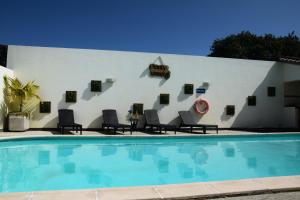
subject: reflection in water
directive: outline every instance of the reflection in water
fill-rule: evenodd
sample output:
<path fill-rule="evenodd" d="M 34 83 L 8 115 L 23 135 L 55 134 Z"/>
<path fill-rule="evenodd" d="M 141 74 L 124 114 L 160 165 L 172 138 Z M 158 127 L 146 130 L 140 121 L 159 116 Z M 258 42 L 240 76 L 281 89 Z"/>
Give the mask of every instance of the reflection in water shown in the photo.
<path fill-rule="evenodd" d="M 178 147 L 177 151 L 180 153 L 189 155 L 194 162 L 194 163 L 198 165 L 202 165 L 206 164 L 207 160 L 208 160 L 209 156 L 205 149 L 201 146 L 188 144 L 183 144 Z"/>
<path fill-rule="evenodd" d="M 89 167 L 87 167 L 82 170 L 82 173 L 86 175 L 87 180 L 90 185 L 104 185 L 108 187 L 111 186 L 112 182 L 112 178 L 108 175 L 104 173 L 100 170 L 96 169 L 93 169 Z"/>
<path fill-rule="evenodd" d="M 201 167 L 196 167 L 195 174 L 196 176 L 201 177 L 202 180 L 207 180 L 208 176 L 206 172 L 204 172 L 206 171 L 200 168 Z"/>
<path fill-rule="evenodd" d="M 41 165 L 49 165 L 50 163 L 50 151 L 42 150 L 44 151 L 39 151 L 38 154 L 38 164 Z"/>
<path fill-rule="evenodd" d="M 277 176 L 277 171 L 275 167 L 271 166 L 269 168 L 268 166 L 268 171 L 269 175 L 275 176 L 276 174 Z"/>
<path fill-rule="evenodd" d="M 257 159 L 254 157 L 249 157 L 247 160 L 247 166 L 250 168 L 256 168 L 257 164 Z"/>
<path fill-rule="evenodd" d="M 155 161 L 157 165 L 157 167 L 160 173 L 168 173 L 169 171 L 169 159 L 165 157 L 159 157 L 155 159 L 157 161 Z"/>
<path fill-rule="evenodd" d="M 177 166 L 177 168 L 182 178 L 193 178 L 193 168 L 189 167 L 186 163 L 178 163 Z"/>
<path fill-rule="evenodd" d="M 67 163 L 66 162 L 63 166 L 64 170 L 64 172 L 68 174 L 72 174 L 75 173 L 76 164 L 71 162 Z"/>
<path fill-rule="evenodd" d="M 104 158 L 104 156 L 109 156 L 113 155 L 117 153 L 117 146 L 115 145 L 104 145 L 106 146 L 101 146 L 101 154 Z"/>
<path fill-rule="evenodd" d="M 195 164 L 199 165 L 203 165 L 206 164 L 207 160 L 208 160 L 209 156 L 206 151 L 202 148 L 198 148 L 197 150 L 193 151 L 192 155 L 191 156 L 191 157 L 195 163 Z"/>
<path fill-rule="evenodd" d="M 45 144 L 35 144 L 33 140 L 26 144 L 0 144 L 0 192 L 29 191 L 45 189 L 54 190 L 59 189 L 113 187 L 181 183 L 262 177 L 284 175 L 300 175 L 300 136 L 296 136 L 295 142 L 289 138 L 285 141 L 276 137 L 270 140 L 266 138 L 260 141 L 252 140 L 248 141 L 247 137 L 239 138 L 228 138 L 224 141 L 220 138 L 213 138 L 211 142 L 205 142 L 206 138 L 200 137 L 168 139 L 149 141 L 139 138 L 130 138 L 131 141 L 120 139 L 108 142 L 104 141 L 84 140 L 49 141 Z"/>
<path fill-rule="evenodd" d="M 72 155 L 74 150 L 74 149 L 79 148 L 82 146 L 80 145 L 58 145 L 57 148 L 57 153 L 58 157 L 67 157 Z"/>
<path fill-rule="evenodd" d="M 225 151 L 225 156 L 228 157 L 234 157 L 235 155 L 235 149 L 233 148 L 226 148 Z"/>
<path fill-rule="evenodd" d="M 142 145 L 141 145 L 131 144 L 133 145 L 129 145 L 129 147 L 127 149 L 129 158 L 134 161 L 142 161 L 143 159 L 143 153 L 144 149 Z"/>

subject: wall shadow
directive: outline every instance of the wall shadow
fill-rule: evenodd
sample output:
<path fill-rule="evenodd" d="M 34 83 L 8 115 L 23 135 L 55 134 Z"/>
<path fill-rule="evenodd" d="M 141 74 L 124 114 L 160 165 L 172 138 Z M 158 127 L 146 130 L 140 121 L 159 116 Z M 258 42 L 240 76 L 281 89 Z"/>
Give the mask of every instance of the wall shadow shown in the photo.
<path fill-rule="evenodd" d="M 98 96 L 102 93 L 100 92 L 92 92 L 91 89 L 91 82 L 89 82 L 87 87 L 83 92 L 81 98 L 81 99 L 86 100 L 90 100 L 92 97 L 97 96 Z"/>
<path fill-rule="evenodd" d="M 56 116 L 56 117 L 50 120 L 45 124 L 43 128 L 56 128 L 57 126 L 58 120 L 58 116 Z"/>
<path fill-rule="evenodd" d="M 91 122 L 89 123 L 91 124 L 88 124 L 87 128 L 101 128 L 102 126 L 103 121 L 103 117 L 101 116 L 99 116 Z"/>
<path fill-rule="evenodd" d="M 189 98 L 190 97 L 194 96 L 190 94 L 184 94 L 184 87 L 183 85 L 177 97 L 177 101 L 181 102 Z"/>
<path fill-rule="evenodd" d="M 160 104 L 160 96 L 158 95 L 155 102 L 154 103 L 152 107 L 152 108 L 157 110 L 160 111 L 165 107 L 168 105 Z"/>
<path fill-rule="evenodd" d="M 66 109 L 70 107 L 73 103 L 68 103 L 64 100 L 66 100 L 66 95 L 64 92 L 61 99 L 58 103 L 58 109 Z"/>
<path fill-rule="evenodd" d="M 247 100 L 247 96 L 245 96 L 242 108 L 238 114 L 236 110 L 235 118 L 232 124 L 231 128 L 278 128 L 282 126 L 283 120 L 282 116 L 283 114 L 283 108 L 278 110 L 278 106 L 284 106 L 283 103 L 283 85 L 277 85 L 283 78 L 283 69 L 281 63 L 275 63 L 271 68 L 267 74 L 264 79 L 253 92 L 248 95 L 249 96 L 256 96 L 256 106 L 248 106 Z M 276 97 L 269 97 L 267 93 L 267 89 L 271 86 L 276 86 Z M 221 121 L 225 121 L 229 119 L 224 112 L 221 116 Z M 279 77 L 277 81 L 275 77 Z"/>

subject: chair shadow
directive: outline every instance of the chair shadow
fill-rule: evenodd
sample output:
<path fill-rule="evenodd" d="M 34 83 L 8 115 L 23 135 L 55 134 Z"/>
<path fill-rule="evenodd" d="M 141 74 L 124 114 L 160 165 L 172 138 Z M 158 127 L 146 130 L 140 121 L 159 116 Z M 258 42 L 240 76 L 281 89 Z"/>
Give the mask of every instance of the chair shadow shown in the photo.
<path fill-rule="evenodd" d="M 64 131 L 64 133 L 60 134 L 62 133 L 58 130 L 56 131 L 51 131 L 50 130 L 51 134 L 56 135 L 77 135 L 75 134 L 70 131 Z"/>

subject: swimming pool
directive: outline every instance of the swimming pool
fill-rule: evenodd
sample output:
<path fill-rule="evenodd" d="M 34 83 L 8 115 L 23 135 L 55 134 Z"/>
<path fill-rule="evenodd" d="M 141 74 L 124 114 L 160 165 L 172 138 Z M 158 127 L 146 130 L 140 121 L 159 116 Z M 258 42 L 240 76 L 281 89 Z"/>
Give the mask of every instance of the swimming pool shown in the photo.
<path fill-rule="evenodd" d="M 227 136 L 157 137 L 57 137 L 17 139 L 11 140 L 0 140 L 0 192 L 12 192 L 48 190 L 75 189 L 132 186 L 169 184 L 228 180 L 277 176 L 300 175 L 300 134 L 278 134 L 272 135 Z"/>

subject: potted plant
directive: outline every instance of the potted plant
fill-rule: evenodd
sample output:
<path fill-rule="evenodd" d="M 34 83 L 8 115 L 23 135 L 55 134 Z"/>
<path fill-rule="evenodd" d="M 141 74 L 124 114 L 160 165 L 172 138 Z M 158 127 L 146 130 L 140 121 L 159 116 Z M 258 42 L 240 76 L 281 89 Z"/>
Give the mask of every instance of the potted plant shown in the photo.
<path fill-rule="evenodd" d="M 39 98 L 38 92 L 39 86 L 34 83 L 34 81 L 30 81 L 23 85 L 20 80 L 16 78 L 11 78 L 7 76 L 4 76 L 4 99 L 5 103 L 8 113 L 8 131 L 24 131 L 29 129 L 29 119 L 36 108 L 40 101 L 40 96 Z"/>

